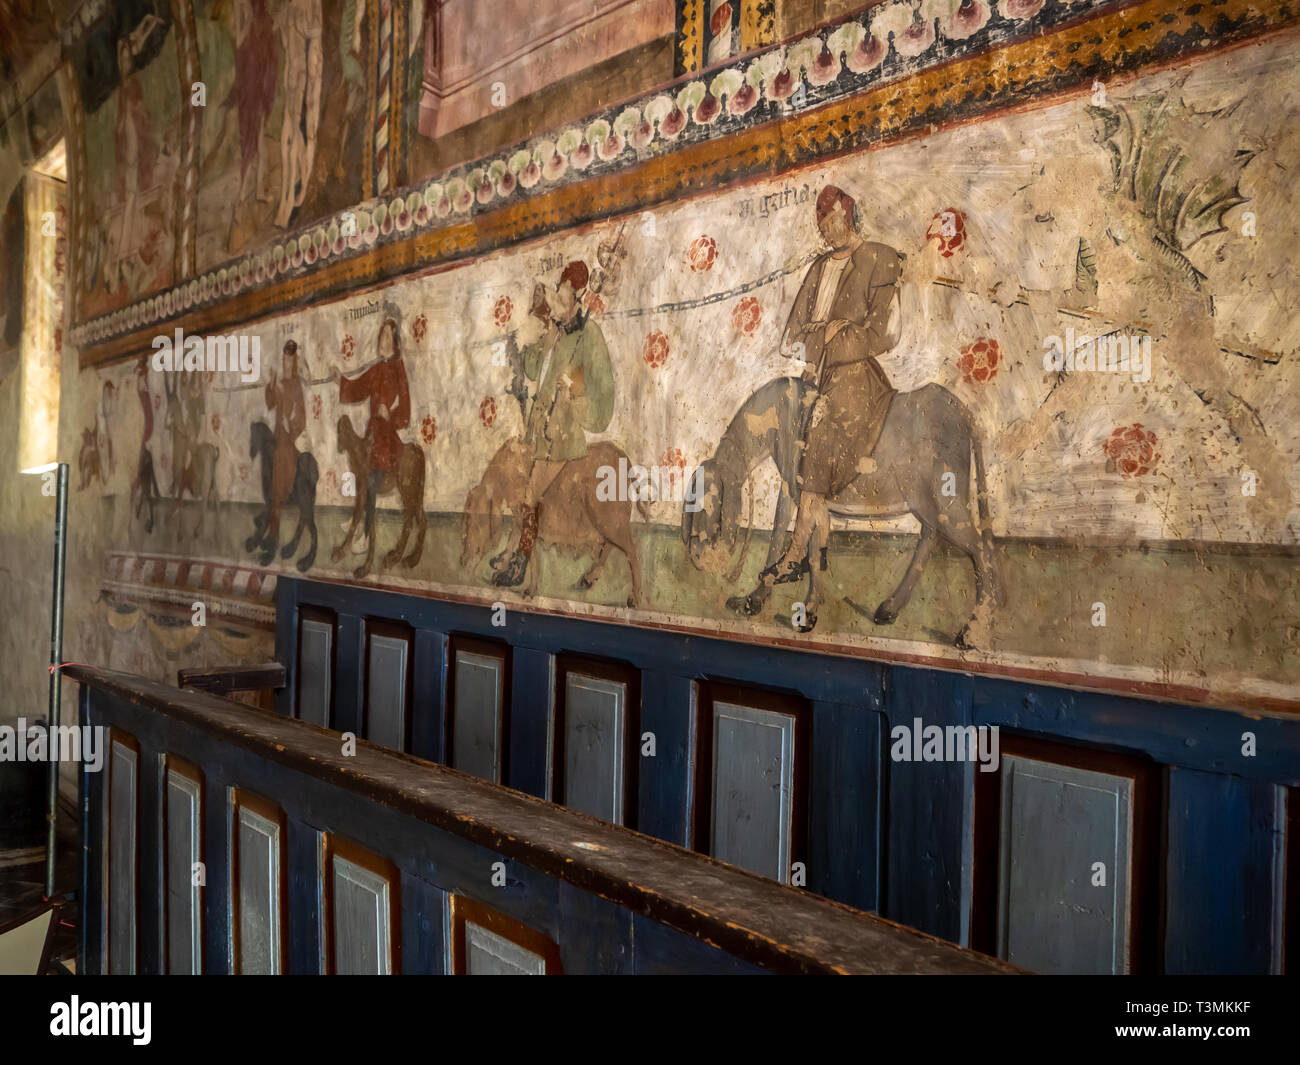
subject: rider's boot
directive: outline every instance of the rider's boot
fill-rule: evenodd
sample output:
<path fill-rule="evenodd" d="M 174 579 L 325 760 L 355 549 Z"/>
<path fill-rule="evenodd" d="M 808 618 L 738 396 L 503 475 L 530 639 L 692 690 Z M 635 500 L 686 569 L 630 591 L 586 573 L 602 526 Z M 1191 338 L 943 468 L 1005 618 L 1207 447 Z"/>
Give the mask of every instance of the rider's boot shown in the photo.
<path fill-rule="evenodd" d="M 521 524 L 521 532 L 518 549 L 512 552 L 493 578 L 493 584 L 497 586 L 512 587 L 522 584 L 536 540 L 538 528 L 538 507 L 532 507 L 525 511 Z"/>

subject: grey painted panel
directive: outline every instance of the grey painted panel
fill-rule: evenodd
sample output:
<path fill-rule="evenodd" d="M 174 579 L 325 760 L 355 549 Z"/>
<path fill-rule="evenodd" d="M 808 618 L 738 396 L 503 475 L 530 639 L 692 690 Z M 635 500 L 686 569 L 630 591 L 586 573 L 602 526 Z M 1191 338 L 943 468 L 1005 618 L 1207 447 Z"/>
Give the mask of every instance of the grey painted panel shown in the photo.
<path fill-rule="evenodd" d="M 1129 902 L 1128 889 L 1132 828 L 1132 781 L 1126 777 L 1052 764 L 1019 756 L 1004 756 L 1000 858 L 999 955 L 1016 964 L 1041 973 L 1121 973 L 1127 970 Z M 1094 886 L 1094 864 L 1105 863 L 1105 886 Z"/>
<path fill-rule="evenodd" d="M 466 970 L 468 975 L 545 975 L 545 962 L 544 958 L 481 926 L 465 922 Z"/>
<path fill-rule="evenodd" d="M 403 750 L 405 746 L 407 699 L 408 642 L 402 638 L 372 634 L 369 641 L 368 686 L 366 717 L 367 740 L 397 750 Z"/>
<path fill-rule="evenodd" d="M 502 661 L 497 658 L 457 650 L 454 665 L 455 672 L 451 764 L 455 768 L 494 782 L 500 782 L 501 722 L 501 708 L 503 688 Z"/>
<path fill-rule="evenodd" d="M 564 720 L 564 788 L 563 805 L 617 824 L 623 824 L 626 685 L 619 682 L 572 673 L 566 677 Z"/>
<path fill-rule="evenodd" d="M 789 879 L 793 795 L 794 719 L 786 714 L 720 702 L 714 704 L 713 804 L 711 814 L 711 854 L 718 859 L 783 882 Z"/>
<path fill-rule="evenodd" d="M 199 844 L 202 815 L 198 783 L 189 777 L 169 769 L 166 778 L 166 815 L 167 973 L 172 974 L 199 974 L 201 970 L 201 918 L 200 887 L 194 884 L 193 868 L 200 860 Z"/>
<path fill-rule="evenodd" d="M 335 948 L 335 971 L 339 974 L 386 975 L 391 973 L 391 942 L 389 886 L 386 878 L 335 855 L 333 866 L 333 932 Z"/>
<path fill-rule="evenodd" d="M 280 825 L 246 808 L 240 807 L 238 821 L 239 891 L 239 972 L 247 974 L 279 974 L 281 961 L 280 866 Z"/>
<path fill-rule="evenodd" d="M 136 899 L 138 759 L 134 750 L 114 740 L 110 759 L 109 796 L 109 974 L 134 974 L 136 970 L 137 913 Z"/>
<path fill-rule="evenodd" d="M 298 681 L 298 715 L 301 719 L 326 727 L 330 726 L 330 701 L 332 686 L 332 656 L 333 626 L 326 622 L 305 617 L 301 623 L 300 654 Z"/>

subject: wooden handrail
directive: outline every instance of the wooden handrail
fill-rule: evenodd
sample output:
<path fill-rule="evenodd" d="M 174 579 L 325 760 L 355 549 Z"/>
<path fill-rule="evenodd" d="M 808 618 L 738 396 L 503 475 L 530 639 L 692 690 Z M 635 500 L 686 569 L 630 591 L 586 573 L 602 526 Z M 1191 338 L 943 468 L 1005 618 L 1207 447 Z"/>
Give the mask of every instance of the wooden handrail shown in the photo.
<path fill-rule="evenodd" d="M 355 755 L 344 756 L 337 732 L 197 692 L 179 690 L 139 676 L 79 665 L 67 668 L 67 675 L 83 685 L 186 724 L 265 759 L 305 773 L 472 842 L 770 970 L 801 973 L 943 973 L 986 974 L 1019 972 L 1008 964 L 876 916 L 748 872 L 685 849 L 424 760 L 357 739 Z"/>
<path fill-rule="evenodd" d="M 218 695 L 226 695 L 232 692 L 283 688 L 287 681 L 287 671 L 283 664 L 276 662 L 262 664 L 207 668 L 185 668 L 178 671 L 178 684 L 180 688 L 207 692 Z"/>

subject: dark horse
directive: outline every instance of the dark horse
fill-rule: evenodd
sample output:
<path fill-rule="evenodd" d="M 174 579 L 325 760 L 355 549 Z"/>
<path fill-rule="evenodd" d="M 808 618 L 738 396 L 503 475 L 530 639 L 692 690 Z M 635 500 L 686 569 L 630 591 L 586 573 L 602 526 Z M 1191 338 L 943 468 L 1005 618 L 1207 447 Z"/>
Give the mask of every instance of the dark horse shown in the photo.
<path fill-rule="evenodd" d="M 287 559 L 296 553 L 305 528 L 310 535 L 310 548 L 295 564 L 304 573 L 315 563 L 318 541 L 314 510 L 318 477 L 317 461 L 309 452 L 298 452 L 292 491 L 286 504 L 296 506 L 298 511 L 298 523 L 292 538 L 282 549 L 280 557 Z M 278 533 L 273 535 L 269 529 L 275 446 L 274 432 L 265 422 L 257 421 L 251 424 L 250 458 L 261 458 L 261 477 L 264 508 L 254 517 L 255 531 L 245 542 L 245 551 L 252 552 L 262 547 L 259 563 L 266 566 L 273 560 L 278 542 Z"/>
<path fill-rule="evenodd" d="M 983 457 L 970 413 L 949 391 L 934 383 L 893 397 L 875 452 L 860 464 L 861 475 L 827 501 L 832 515 L 876 519 L 911 514 L 921 523 L 921 533 L 911 561 L 897 588 L 876 609 L 873 619 L 878 626 L 891 624 L 908 602 L 922 570 L 940 539 L 949 542 L 971 560 L 975 578 L 975 608 L 954 642 L 966 649 L 988 642 L 992 608 L 1001 594 L 994 562 Z M 797 378 L 777 378 L 752 394 L 729 424 L 714 455 L 698 468 L 693 493 L 700 509 L 683 513 L 682 537 L 697 568 L 722 572 L 738 539 L 744 485 L 756 468 L 771 456 L 782 479 L 767 559 L 768 566 L 782 555 L 790 538 L 789 524 L 798 503 L 798 469 L 803 412 L 814 396 L 809 385 Z M 824 571 L 816 561 L 810 568 L 806 631 L 815 626 L 817 608 L 824 600 Z M 748 594 L 727 599 L 728 608 L 751 617 L 760 611 L 772 588 L 761 583 Z"/>

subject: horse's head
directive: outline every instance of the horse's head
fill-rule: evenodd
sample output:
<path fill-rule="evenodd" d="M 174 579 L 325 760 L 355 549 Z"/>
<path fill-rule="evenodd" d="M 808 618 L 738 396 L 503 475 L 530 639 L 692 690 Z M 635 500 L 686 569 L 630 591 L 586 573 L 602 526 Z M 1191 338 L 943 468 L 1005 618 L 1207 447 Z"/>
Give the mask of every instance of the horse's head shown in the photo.
<path fill-rule="evenodd" d="M 727 485 L 712 461 L 707 461 L 697 468 L 689 484 L 683 508 L 682 537 L 692 563 L 696 568 L 710 572 L 722 572 L 726 567 L 737 538 L 741 493 L 740 488 Z"/>
<path fill-rule="evenodd" d="M 471 570 L 477 567 L 497 539 L 498 531 L 498 510 L 486 484 L 481 482 L 471 490 L 466 500 L 462 526 L 462 552 L 460 563 L 463 570 Z"/>

